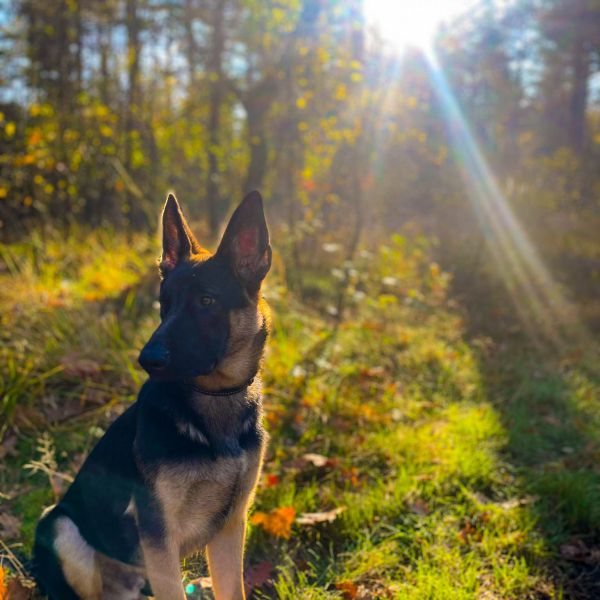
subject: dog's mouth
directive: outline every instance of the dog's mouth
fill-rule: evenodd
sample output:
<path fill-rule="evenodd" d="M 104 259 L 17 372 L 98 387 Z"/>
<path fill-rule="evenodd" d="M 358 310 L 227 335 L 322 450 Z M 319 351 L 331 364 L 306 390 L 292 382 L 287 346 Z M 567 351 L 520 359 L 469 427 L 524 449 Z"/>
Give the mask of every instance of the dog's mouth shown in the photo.
<path fill-rule="evenodd" d="M 210 375 L 217 367 L 218 361 L 214 360 L 207 368 L 201 369 L 191 369 L 187 371 L 176 372 L 170 369 L 168 365 L 155 366 L 142 365 L 144 369 L 148 374 L 151 380 L 163 382 L 170 381 L 188 382 L 193 381 L 198 377 Z"/>

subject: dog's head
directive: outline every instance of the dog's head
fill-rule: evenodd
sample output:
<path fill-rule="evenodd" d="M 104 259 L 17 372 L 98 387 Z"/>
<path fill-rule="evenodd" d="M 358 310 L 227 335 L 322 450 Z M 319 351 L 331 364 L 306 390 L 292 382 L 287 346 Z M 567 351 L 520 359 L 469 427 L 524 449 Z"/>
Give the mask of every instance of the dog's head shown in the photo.
<path fill-rule="evenodd" d="M 139 362 L 153 379 L 178 381 L 203 380 L 211 387 L 227 387 L 238 384 L 253 376 L 257 368 L 267 332 L 267 325 L 260 298 L 261 284 L 271 265 L 271 250 L 261 197 L 258 192 L 251 192 L 244 199 L 232 215 L 218 248 L 214 254 L 202 248 L 192 233 L 174 196 L 169 194 L 162 216 L 163 246 L 160 268 L 162 279 L 160 291 L 160 309 L 161 323 L 141 352 Z"/>

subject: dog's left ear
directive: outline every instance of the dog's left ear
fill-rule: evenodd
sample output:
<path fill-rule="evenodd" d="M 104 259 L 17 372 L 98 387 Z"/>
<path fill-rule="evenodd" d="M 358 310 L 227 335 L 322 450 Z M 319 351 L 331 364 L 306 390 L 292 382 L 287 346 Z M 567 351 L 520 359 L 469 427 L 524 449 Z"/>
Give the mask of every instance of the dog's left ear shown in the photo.
<path fill-rule="evenodd" d="M 234 212 L 228 224 L 216 254 L 224 257 L 229 263 L 238 277 L 243 282 L 250 293 L 257 292 L 263 279 L 269 270 L 271 265 L 272 251 L 269 242 L 269 234 L 264 214 L 262 198 L 258 191 L 253 191 L 248 194 Z"/>

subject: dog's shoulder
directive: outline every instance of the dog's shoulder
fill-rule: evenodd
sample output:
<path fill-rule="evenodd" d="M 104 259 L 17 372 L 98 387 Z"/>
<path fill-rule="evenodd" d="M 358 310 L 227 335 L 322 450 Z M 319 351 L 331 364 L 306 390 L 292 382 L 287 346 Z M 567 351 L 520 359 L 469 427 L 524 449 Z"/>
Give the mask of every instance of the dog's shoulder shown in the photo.
<path fill-rule="evenodd" d="M 107 555 L 128 563 L 138 561 L 138 537 L 136 527 L 132 516 L 128 511 L 134 491 L 141 486 L 141 478 L 133 457 L 133 443 L 136 433 L 137 414 L 138 406 L 134 403 L 112 423 L 85 461 L 71 486 L 59 504 L 60 511 L 71 519 L 77 526 L 84 539 L 92 546 Z"/>

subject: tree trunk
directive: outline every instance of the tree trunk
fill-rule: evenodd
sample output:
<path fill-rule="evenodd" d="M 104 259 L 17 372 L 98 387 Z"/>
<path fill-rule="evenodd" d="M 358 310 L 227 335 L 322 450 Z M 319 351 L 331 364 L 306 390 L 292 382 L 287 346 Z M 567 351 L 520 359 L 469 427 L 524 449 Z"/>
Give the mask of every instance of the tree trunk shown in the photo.
<path fill-rule="evenodd" d="M 140 87 L 139 83 L 140 63 L 140 24 L 138 12 L 139 7 L 138 0 L 126 0 L 127 57 L 128 91 L 126 99 L 125 138 L 125 169 L 131 178 L 135 179 L 133 163 L 133 132 L 139 129 L 138 125 L 140 106 Z M 139 204 L 139 199 L 135 198 L 134 194 L 128 189 L 126 193 L 131 223 L 136 227 L 144 226 L 146 220 L 144 212 Z"/>
<path fill-rule="evenodd" d="M 586 113 L 588 93 L 588 83 L 590 75 L 590 59 L 585 39 L 577 38 L 574 42 L 572 61 L 573 77 L 571 89 L 569 108 L 570 120 L 570 125 L 569 129 L 571 145 L 577 154 L 582 154 L 585 148 L 586 138 Z"/>
<path fill-rule="evenodd" d="M 220 141 L 219 131 L 221 118 L 221 105 L 224 97 L 223 74 L 222 63 L 225 43 L 224 36 L 224 22 L 225 0 L 214 0 L 212 15 L 212 34 L 209 67 L 210 92 L 209 97 L 208 140 L 208 167 L 206 188 L 207 192 L 206 198 L 210 233 L 213 237 L 217 236 L 219 224 L 219 180 L 220 176 L 217 151 Z"/>

